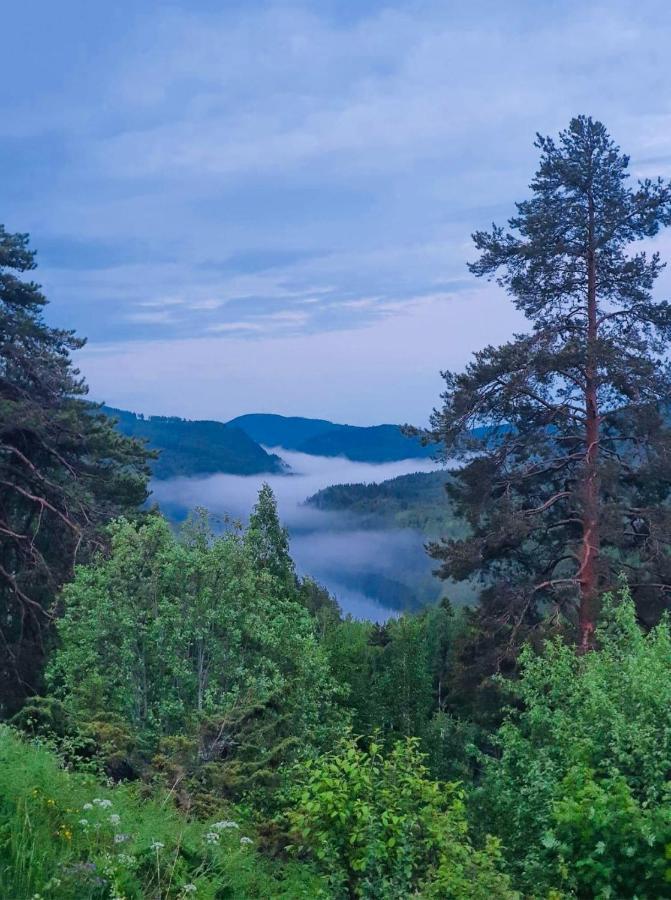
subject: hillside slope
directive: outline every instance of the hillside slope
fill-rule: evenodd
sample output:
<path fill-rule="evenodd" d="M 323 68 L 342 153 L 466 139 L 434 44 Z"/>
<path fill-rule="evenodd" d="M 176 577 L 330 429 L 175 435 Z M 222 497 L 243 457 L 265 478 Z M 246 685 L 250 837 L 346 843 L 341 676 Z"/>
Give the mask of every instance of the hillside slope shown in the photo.
<path fill-rule="evenodd" d="M 481 587 L 475 579 L 457 583 L 451 580 L 441 582 L 431 575 L 436 566 L 425 553 L 425 542 L 442 538 L 459 539 L 467 534 L 468 524 L 457 516 L 445 491 L 445 486 L 450 477 L 449 471 L 440 470 L 403 475 L 380 483 L 337 484 L 326 488 L 309 497 L 305 504 L 324 511 L 346 515 L 351 529 L 402 531 L 407 534 L 413 532 L 419 537 L 415 557 L 399 559 L 397 568 L 390 575 L 393 580 L 383 579 L 376 581 L 375 573 L 362 573 L 353 586 L 379 599 L 383 604 L 395 609 L 416 609 L 433 602 L 440 596 L 447 596 L 454 605 L 472 605 L 476 600 Z"/>
<path fill-rule="evenodd" d="M 289 417 L 273 414 L 257 414 L 241 415 L 228 422 L 227 426 L 240 428 L 254 440 L 261 444 L 273 447 L 281 446 L 286 449 L 299 451 L 304 443 L 317 436 L 341 427 L 327 420 L 298 417 Z"/>
<path fill-rule="evenodd" d="M 401 431 L 400 426 L 386 424 L 377 426 L 365 427 L 342 425 L 317 435 L 305 441 L 299 449 L 306 453 L 323 456 L 344 456 L 353 461 L 377 463 L 389 462 L 413 458 L 429 458 L 435 454 L 435 446 L 423 447 L 418 439 L 406 437 Z"/>
<path fill-rule="evenodd" d="M 423 472 L 400 476 L 380 483 L 364 484 L 340 484 L 327 487 L 307 499 L 306 504 L 325 511 L 346 512 L 356 517 L 358 527 L 373 528 L 409 528 L 414 529 L 429 537 L 445 536 L 460 537 L 465 533 L 465 525 L 455 515 L 444 487 L 450 474 L 441 470 L 427 473 Z"/>
<path fill-rule="evenodd" d="M 176 417 L 145 416 L 105 406 L 102 411 L 118 420 L 118 430 L 127 435 L 145 438 L 151 448 L 160 451 L 160 457 L 151 463 L 155 478 L 164 479 L 180 476 L 189 476 L 220 473 L 247 475 L 263 473 L 282 473 L 286 467 L 278 456 L 268 453 L 243 430 L 216 421 L 200 420 L 187 420 Z"/>

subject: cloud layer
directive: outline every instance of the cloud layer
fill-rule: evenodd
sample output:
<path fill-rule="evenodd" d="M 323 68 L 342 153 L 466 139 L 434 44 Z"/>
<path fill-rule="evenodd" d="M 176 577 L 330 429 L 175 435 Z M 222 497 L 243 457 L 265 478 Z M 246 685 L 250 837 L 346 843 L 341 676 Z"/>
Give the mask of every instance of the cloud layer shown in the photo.
<path fill-rule="evenodd" d="M 153 497 L 165 512 L 179 520 L 196 507 L 207 508 L 212 514 L 245 522 L 256 500 L 259 488 L 264 481 L 269 482 L 277 499 L 280 516 L 291 532 L 291 551 L 300 574 L 312 576 L 334 593 L 344 610 L 359 617 L 382 620 L 390 614 L 376 599 L 351 586 L 367 574 L 376 574 L 409 585 L 429 577 L 431 564 L 425 553 L 422 536 L 410 530 L 385 531 L 361 530 L 347 515 L 324 512 L 304 505 L 306 498 L 328 485 L 340 483 L 375 483 L 413 472 L 435 470 L 436 466 L 429 460 L 410 460 L 381 464 L 358 463 L 342 458 L 325 458 L 289 451 L 279 447 L 273 448 L 291 467 L 293 475 L 238 476 L 222 474 L 198 478 L 181 478 L 155 482 Z"/>

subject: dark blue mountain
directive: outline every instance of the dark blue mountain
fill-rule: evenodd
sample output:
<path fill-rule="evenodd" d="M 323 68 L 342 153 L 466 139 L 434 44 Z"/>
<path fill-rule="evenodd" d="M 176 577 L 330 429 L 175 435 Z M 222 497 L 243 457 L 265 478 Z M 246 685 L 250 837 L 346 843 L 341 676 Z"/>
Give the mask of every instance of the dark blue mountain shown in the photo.
<path fill-rule="evenodd" d="M 161 479 L 218 473 L 249 475 L 264 473 L 281 473 L 287 469 L 279 457 L 266 451 L 243 430 L 217 421 L 201 420 L 188 420 L 175 417 L 147 416 L 105 406 L 102 411 L 118 420 L 117 428 L 124 434 L 140 438 L 145 438 L 150 448 L 160 451 L 159 458 L 151 463 L 154 477 Z"/>
<path fill-rule="evenodd" d="M 272 447 L 280 446 L 289 450 L 300 450 L 304 443 L 320 435 L 341 427 L 327 420 L 298 417 L 288 417 L 272 414 L 246 414 L 230 420 L 227 425 L 242 429 L 254 440 L 261 444 Z"/>
<path fill-rule="evenodd" d="M 379 463 L 411 458 L 426 458 L 435 454 L 435 448 L 422 446 L 416 438 L 405 437 L 398 425 L 388 424 L 366 427 L 337 424 L 326 420 L 282 416 L 270 414 L 249 414 L 234 419 L 227 424 L 241 428 L 256 441 L 266 446 L 279 446 L 309 454 L 331 457 L 342 456 L 354 461 Z"/>

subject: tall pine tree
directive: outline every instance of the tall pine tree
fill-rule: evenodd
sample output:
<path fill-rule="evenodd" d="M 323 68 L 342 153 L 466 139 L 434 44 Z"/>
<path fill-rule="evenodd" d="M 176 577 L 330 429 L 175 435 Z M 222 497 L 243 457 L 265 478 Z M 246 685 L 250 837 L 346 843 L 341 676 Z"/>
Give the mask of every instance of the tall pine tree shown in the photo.
<path fill-rule="evenodd" d="M 520 203 L 508 229 L 496 226 L 473 235 L 480 257 L 469 269 L 476 275 L 496 279 L 531 323 L 531 330 L 498 347 L 486 346 L 461 375 L 447 372 L 442 408 L 434 411 L 428 438 L 443 443 L 445 455 L 463 462 L 448 490 L 472 528 L 467 538 L 434 543 L 430 552 L 442 562 L 442 574 L 459 580 L 479 573 L 485 582 L 479 613 L 499 637 L 514 643 L 542 620 L 574 621 L 582 649 L 591 647 L 600 594 L 625 570 L 644 617 L 655 618 L 671 594 L 671 510 L 668 503 L 671 480 L 671 442 L 664 422 L 671 393 L 671 375 L 664 354 L 671 335 L 671 305 L 652 298 L 652 287 L 663 266 L 658 255 L 631 248 L 634 242 L 651 237 L 671 221 L 671 187 L 660 179 L 629 184 L 628 157 L 621 153 L 602 124 L 581 115 L 556 140 L 539 136 L 540 166 L 530 186 L 531 198 Z"/>
<path fill-rule="evenodd" d="M 36 283 L 22 277 L 36 266 L 26 235 L 8 233 L 0 225 L 0 684 L 0 714 L 13 711 L 25 695 L 37 689 L 53 618 L 57 614 L 56 597 L 61 584 L 71 576 L 74 564 L 100 544 L 102 527 L 112 516 L 135 510 L 146 498 L 147 454 L 140 444 L 121 436 L 108 418 L 86 399 L 87 386 L 71 363 L 71 353 L 84 344 L 73 332 L 50 328 L 41 315 L 47 301 Z"/>

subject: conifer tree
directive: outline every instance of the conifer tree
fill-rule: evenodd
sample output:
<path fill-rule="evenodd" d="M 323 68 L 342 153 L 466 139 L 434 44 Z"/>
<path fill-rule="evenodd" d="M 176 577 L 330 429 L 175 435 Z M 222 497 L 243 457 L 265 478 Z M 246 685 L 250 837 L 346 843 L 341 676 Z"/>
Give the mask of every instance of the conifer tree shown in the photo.
<path fill-rule="evenodd" d="M 75 561 L 82 561 L 93 547 L 100 546 L 101 528 L 113 516 L 134 510 L 146 499 L 147 453 L 139 443 L 120 436 L 110 419 L 98 412 L 96 405 L 86 400 L 87 387 L 71 362 L 71 353 L 84 344 L 73 332 L 50 328 L 41 315 L 47 302 L 38 285 L 21 277 L 35 267 L 34 253 L 29 249 L 27 235 L 9 233 L 0 225 L 0 683 L 0 713 L 12 711 L 24 695 L 36 689 L 60 586 L 72 573 Z"/>
<path fill-rule="evenodd" d="M 245 540 L 255 562 L 259 568 L 266 570 L 282 584 L 295 588 L 296 580 L 294 564 L 289 551 L 289 538 L 287 529 L 282 525 L 279 518 L 276 499 L 269 484 L 264 483 L 259 491 L 257 502 L 251 513 Z"/>
<path fill-rule="evenodd" d="M 498 226 L 473 234 L 480 258 L 469 267 L 476 276 L 495 278 L 530 322 L 531 330 L 498 347 L 486 346 L 461 374 L 446 372 L 442 408 L 434 411 L 428 438 L 442 443 L 445 455 L 463 462 L 448 490 L 471 527 L 464 540 L 445 540 L 430 547 L 445 577 L 462 579 L 479 573 L 487 586 L 481 596 L 480 614 L 495 632 L 513 642 L 545 618 L 575 622 L 582 650 L 590 648 L 602 590 L 612 586 L 618 571 L 626 571 L 642 617 L 654 619 L 671 595 L 670 517 L 671 445 L 664 420 L 671 391 L 671 376 L 664 354 L 671 335 L 671 304 L 654 299 L 651 290 L 663 266 L 658 254 L 631 247 L 634 242 L 650 238 L 671 221 L 671 186 L 660 179 L 629 183 L 628 157 L 620 152 L 601 123 L 581 115 L 556 140 L 539 136 L 540 166 L 530 186 L 531 198 L 519 203 L 507 230 Z"/>

